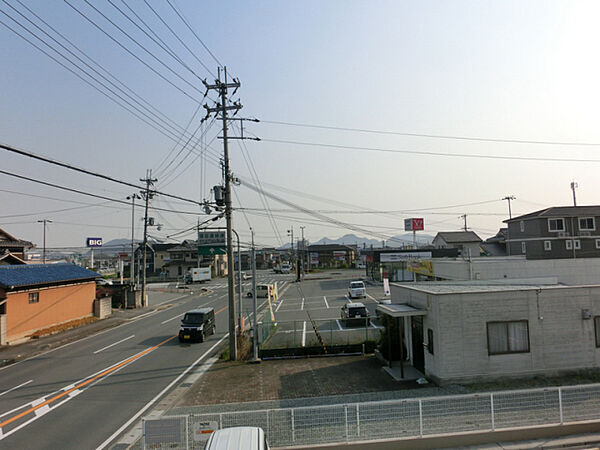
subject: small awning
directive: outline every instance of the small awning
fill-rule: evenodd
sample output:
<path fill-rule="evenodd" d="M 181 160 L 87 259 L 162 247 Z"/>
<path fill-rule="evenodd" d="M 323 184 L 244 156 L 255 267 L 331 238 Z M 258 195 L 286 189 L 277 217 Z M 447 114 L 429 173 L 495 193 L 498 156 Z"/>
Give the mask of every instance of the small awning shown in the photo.
<path fill-rule="evenodd" d="M 383 304 L 379 304 L 376 309 L 378 313 L 384 314 L 393 317 L 422 316 L 427 315 L 427 310 L 418 309 L 411 306 L 407 304 L 391 304 L 387 305 Z"/>

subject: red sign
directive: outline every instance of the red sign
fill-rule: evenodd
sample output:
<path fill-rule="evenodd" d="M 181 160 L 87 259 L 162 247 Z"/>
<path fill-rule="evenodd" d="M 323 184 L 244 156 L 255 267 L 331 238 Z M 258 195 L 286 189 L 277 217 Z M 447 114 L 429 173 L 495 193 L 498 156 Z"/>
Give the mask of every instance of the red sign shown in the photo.
<path fill-rule="evenodd" d="M 424 219 L 422 218 L 412 218 L 412 227 L 413 231 L 420 231 L 424 230 Z"/>
<path fill-rule="evenodd" d="M 373 255 L 369 254 L 365 255 L 367 257 L 365 258 L 367 263 L 373 263 Z"/>

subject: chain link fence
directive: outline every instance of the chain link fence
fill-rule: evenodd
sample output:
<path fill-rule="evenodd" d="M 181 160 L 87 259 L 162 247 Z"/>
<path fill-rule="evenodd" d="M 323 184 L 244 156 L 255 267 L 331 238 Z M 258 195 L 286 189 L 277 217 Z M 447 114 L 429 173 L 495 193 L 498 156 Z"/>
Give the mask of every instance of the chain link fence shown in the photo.
<path fill-rule="evenodd" d="M 239 426 L 254 426 L 263 428 L 271 446 L 287 446 L 350 442 L 386 438 L 413 438 L 431 435 L 494 431 L 503 429 L 547 425 L 559 425 L 581 421 L 600 420 L 600 384 L 586 385 L 425 398 L 342 404 L 321 406 L 185 415 L 143 419 L 142 448 L 163 449 L 201 449 L 211 430 Z"/>

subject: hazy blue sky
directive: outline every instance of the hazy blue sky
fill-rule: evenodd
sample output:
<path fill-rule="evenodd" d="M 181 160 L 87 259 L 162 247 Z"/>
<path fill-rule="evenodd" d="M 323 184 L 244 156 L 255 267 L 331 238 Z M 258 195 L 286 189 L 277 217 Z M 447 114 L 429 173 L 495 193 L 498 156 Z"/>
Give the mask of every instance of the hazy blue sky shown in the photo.
<path fill-rule="evenodd" d="M 267 122 L 247 124 L 247 131 L 264 139 L 260 142 L 246 141 L 247 150 L 265 191 L 313 211 L 396 210 L 398 214 L 323 214 L 377 233 L 373 237 L 403 233 L 403 217 L 424 217 L 428 234 L 461 228 L 460 214 L 468 214 L 468 226 L 484 238 L 494 234 L 508 216 L 505 195 L 515 195 L 513 214 L 529 212 L 550 205 L 572 205 L 571 180 L 579 182 L 578 204 L 598 204 L 600 128 L 596 124 L 600 102 L 600 67 L 596 48 L 600 38 L 598 2 L 508 1 L 241 1 L 219 2 L 171 0 L 220 62 L 243 84 L 236 96 L 244 106 L 238 117 L 255 117 Z M 175 143 L 133 116 L 0 24 L 1 80 L 0 142 L 136 183 L 151 167 L 158 178 L 158 190 L 200 200 L 221 178 L 212 156 L 203 171 L 199 148 L 185 149 L 167 170 L 158 170 Z M 48 228 L 48 246 L 82 246 L 86 236 L 101 236 L 106 240 L 130 237 L 131 208 L 49 188 L 0 174 L 0 228 L 41 245 L 42 226 L 36 221 L 45 217 L 54 221 Z M 129 40 L 84 0 L 67 0 L 142 59 L 199 101 L 205 91 L 198 77 L 214 80 L 217 64 L 164 0 L 147 1 L 213 74 L 201 66 L 141 0 L 101 0 L 90 2 L 190 84 L 184 82 Z M 199 105 L 163 80 L 91 25 L 67 3 L 59 0 L 20 1 L 179 126 L 185 127 Z M 0 165 L 3 170 L 123 200 L 132 189 L 3 152 Z M 290 206 L 269 199 L 282 240 L 287 242 L 285 230 L 302 225 L 309 240 L 345 235 L 347 230 L 290 210 Z M 277 125 L 273 121 L 436 135 L 597 144 L 584 146 L 488 142 L 389 135 Z M 234 226 L 247 241 L 251 222 L 260 244 L 281 244 L 263 211 L 248 211 L 245 217 L 236 211 Z M 129 5 L 192 71 L 171 57 L 125 19 L 113 5 L 130 14 Z M 196 216 L 162 212 L 153 214 L 165 228 L 150 234 L 162 238 L 194 225 Z M 5 14 L 26 23 L 8 4 L 40 24 L 18 1 L 0 2 L 0 20 L 34 41 Z M 257 194 L 243 185 L 236 188 L 235 206 L 265 209 Z M 252 180 L 238 141 L 231 143 L 232 170 L 243 179 Z M 598 160 L 593 162 L 511 160 L 441 156 L 447 154 Z M 152 204 L 167 209 L 198 211 L 196 207 L 158 197 Z M 438 153 L 434 156 L 357 150 L 349 146 Z M 339 145 L 335 148 L 282 143 L 271 140 Z M 141 210 L 136 211 L 136 231 L 141 238 Z M 206 133 L 209 142 L 219 131 L 216 123 Z M 221 141 L 214 139 L 210 152 L 221 152 Z M 204 113 L 202 108 L 189 130 L 193 132 Z M 26 27 L 52 43 L 28 22 Z M 445 208 L 479 202 L 484 204 Z"/>

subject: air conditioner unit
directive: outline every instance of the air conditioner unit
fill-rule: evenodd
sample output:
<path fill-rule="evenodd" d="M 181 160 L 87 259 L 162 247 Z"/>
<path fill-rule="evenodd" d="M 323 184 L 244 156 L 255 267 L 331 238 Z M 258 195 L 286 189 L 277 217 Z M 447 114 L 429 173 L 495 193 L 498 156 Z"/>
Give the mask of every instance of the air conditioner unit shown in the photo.
<path fill-rule="evenodd" d="M 567 237 L 567 233 L 564 231 L 560 231 L 557 233 L 558 237 Z"/>

